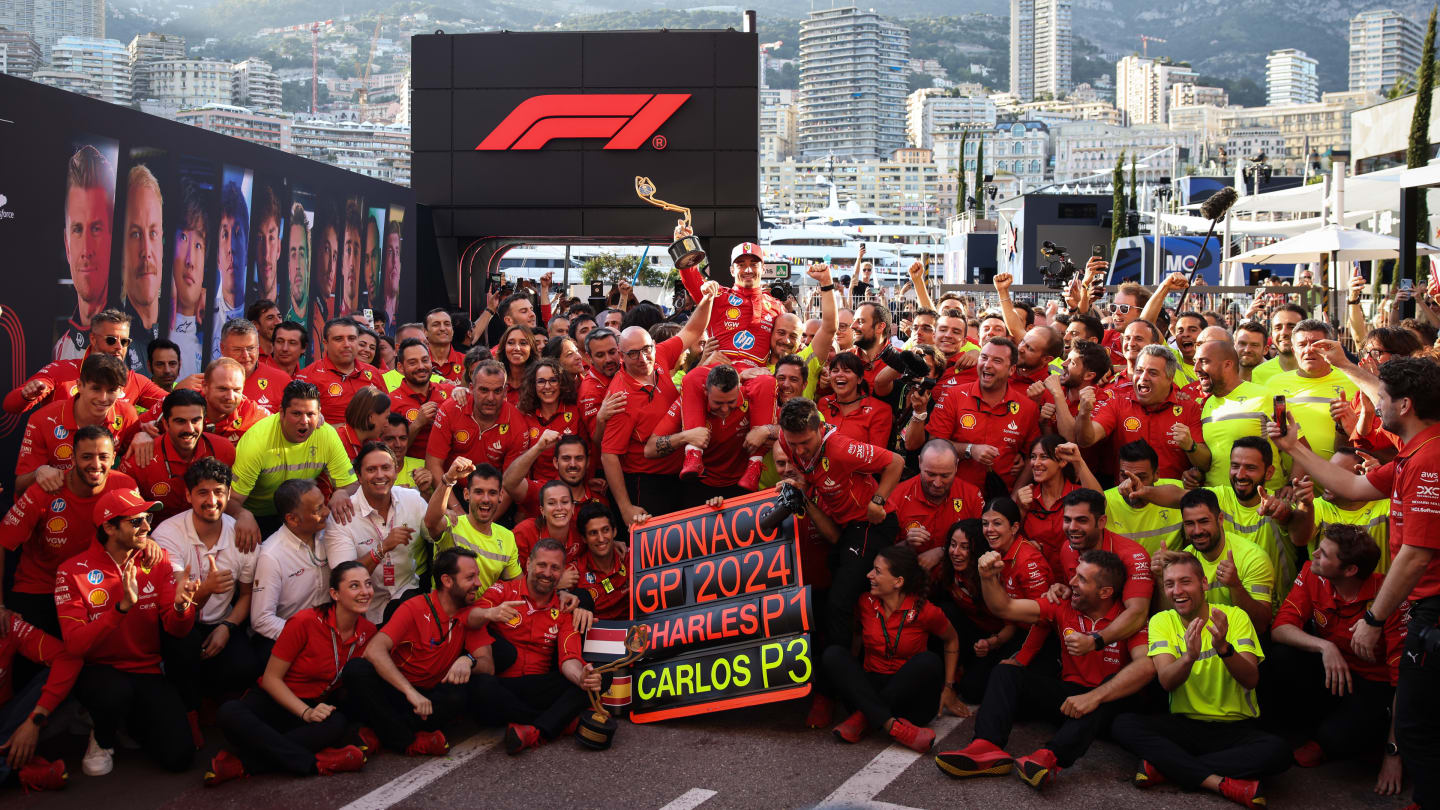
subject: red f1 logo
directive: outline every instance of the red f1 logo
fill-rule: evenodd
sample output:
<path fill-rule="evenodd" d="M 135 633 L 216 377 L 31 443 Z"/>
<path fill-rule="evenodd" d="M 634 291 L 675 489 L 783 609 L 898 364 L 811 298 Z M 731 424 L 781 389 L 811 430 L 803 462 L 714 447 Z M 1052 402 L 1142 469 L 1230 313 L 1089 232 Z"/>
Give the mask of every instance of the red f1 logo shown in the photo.
<path fill-rule="evenodd" d="M 690 94 L 559 94 L 535 96 L 521 103 L 477 146 L 476 150 L 538 150 L 553 138 L 610 138 L 604 149 L 631 150 L 640 148 L 689 98 Z"/>

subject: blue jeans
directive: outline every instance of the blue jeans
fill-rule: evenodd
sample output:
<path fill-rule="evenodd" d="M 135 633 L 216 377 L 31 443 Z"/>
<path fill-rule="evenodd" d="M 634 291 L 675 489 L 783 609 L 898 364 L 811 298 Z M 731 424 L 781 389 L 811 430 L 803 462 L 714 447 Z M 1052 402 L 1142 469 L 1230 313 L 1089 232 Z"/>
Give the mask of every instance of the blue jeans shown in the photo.
<path fill-rule="evenodd" d="M 36 705 L 42 693 L 50 671 L 47 666 L 39 670 L 22 689 L 17 690 L 11 699 L 0 707 L 0 744 L 5 741 L 25 722 Z M 10 764 L 0 756 L 0 786 L 8 779 L 12 771 Z"/>

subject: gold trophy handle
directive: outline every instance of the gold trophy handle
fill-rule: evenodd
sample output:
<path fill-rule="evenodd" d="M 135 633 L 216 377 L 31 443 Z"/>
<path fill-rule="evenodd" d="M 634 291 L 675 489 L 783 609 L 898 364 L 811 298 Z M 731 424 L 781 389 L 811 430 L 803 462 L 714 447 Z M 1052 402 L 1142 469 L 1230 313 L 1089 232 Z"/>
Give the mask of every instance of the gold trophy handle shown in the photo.
<path fill-rule="evenodd" d="M 654 198 L 657 189 L 654 184 L 648 177 L 635 176 L 635 187 L 637 196 L 646 202 L 664 210 L 681 213 L 687 227 L 692 227 L 691 209 Z"/>
<path fill-rule="evenodd" d="M 650 630 L 649 625 L 633 625 L 628 629 L 625 644 L 627 651 L 626 655 L 593 670 L 597 674 L 602 674 L 628 666 L 640 658 L 648 650 Z M 593 709 L 602 722 L 609 719 L 609 713 L 600 706 L 600 691 L 588 691 L 588 696 Z M 640 187 L 641 178 L 637 178 L 637 194 Z M 688 217 L 688 209 L 679 209 L 685 211 Z"/>

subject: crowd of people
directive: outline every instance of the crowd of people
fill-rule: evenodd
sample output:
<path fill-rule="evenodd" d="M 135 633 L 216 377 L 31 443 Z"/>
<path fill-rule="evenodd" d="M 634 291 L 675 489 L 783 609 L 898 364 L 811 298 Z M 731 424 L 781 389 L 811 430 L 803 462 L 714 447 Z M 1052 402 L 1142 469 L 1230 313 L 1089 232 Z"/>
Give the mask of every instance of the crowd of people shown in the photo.
<path fill-rule="evenodd" d="M 1376 793 L 1397 795 L 1408 777 L 1417 807 L 1440 806 L 1440 655 L 1440 531 L 1440 369 L 1424 322 L 1372 328 L 1347 353 L 1331 320 L 1260 291 L 1243 316 L 1184 308 L 1186 279 L 1173 275 L 1154 291 L 1129 282 L 1100 301 L 1087 283 L 1045 309 L 1013 298 L 1008 275 L 995 277 L 995 308 L 929 289 L 917 263 L 903 292 L 917 301 L 901 319 L 863 267 L 844 285 L 822 264 L 807 269 L 818 293 L 812 312 L 769 293 L 762 248 L 743 242 L 730 253 L 729 286 L 686 268 L 671 311 L 619 289 L 602 311 L 551 288 L 492 294 L 472 325 L 442 307 L 393 331 L 337 316 L 311 332 L 264 299 L 220 329 L 220 356 L 200 374 L 178 378 L 173 345 L 150 341 L 145 376 L 126 365 L 132 320 L 114 309 L 95 314 L 85 357 L 49 364 L 4 398 L 7 412 L 27 415 L 12 507 L 0 525 L 0 564 L 11 570 L 0 609 L 0 780 L 14 772 L 29 790 L 63 786 L 66 762 L 42 757 L 51 716 L 90 727 L 83 773 L 110 773 L 117 743 L 132 740 L 165 769 L 185 770 L 217 727 L 225 743 L 204 769 L 208 786 L 271 770 L 303 775 L 355 771 L 384 749 L 413 756 L 445 754 L 447 729 L 460 718 L 501 726 L 510 755 L 568 735 L 602 678 L 580 653 L 593 621 L 629 617 L 628 529 L 657 516 L 778 485 L 804 495 L 794 525 L 805 583 L 814 589 L 815 684 L 806 722 L 851 744 L 872 733 L 930 753 L 938 713 L 975 717 L 973 741 L 934 757 L 943 773 L 960 778 L 1011 773 L 1043 790 L 1103 735 L 1135 755 L 1134 785 L 1209 790 L 1248 807 L 1265 806 L 1264 780 L 1288 769 L 1355 757 L 1377 761 Z M 1047 720 L 1055 733 L 1034 752 L 1006 751 L 1017 718 Z"/>

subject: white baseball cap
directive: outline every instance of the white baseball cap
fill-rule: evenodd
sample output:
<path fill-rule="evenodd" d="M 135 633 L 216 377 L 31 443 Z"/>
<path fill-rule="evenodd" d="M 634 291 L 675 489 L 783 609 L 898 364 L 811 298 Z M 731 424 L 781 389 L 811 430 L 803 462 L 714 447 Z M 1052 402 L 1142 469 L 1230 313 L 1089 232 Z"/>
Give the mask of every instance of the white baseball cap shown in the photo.
<path fill-rule="evenodd" d="M 759 243 L 743 242 L 738 244 L 732 249 L 731 256 L 732 263 L 742 255 L 752 255 L 763 262 L 764 256 Z"/>

